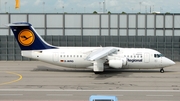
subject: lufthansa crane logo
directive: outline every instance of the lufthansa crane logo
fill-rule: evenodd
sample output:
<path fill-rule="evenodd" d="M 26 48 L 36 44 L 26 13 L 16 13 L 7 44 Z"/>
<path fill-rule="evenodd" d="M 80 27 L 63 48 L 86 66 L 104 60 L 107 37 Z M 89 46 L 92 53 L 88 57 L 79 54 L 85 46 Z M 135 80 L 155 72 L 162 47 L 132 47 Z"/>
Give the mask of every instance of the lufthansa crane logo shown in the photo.
<path fill-rule="evenodd" d="M 27 29 L 25 29 L 21 31 L 18 36 L 18 39 L 21 45 L 22 44 L 24 46 L 29 46 L 34 42 L 35 36 L 34 38 L 34 34 L 31 30 Z"/>

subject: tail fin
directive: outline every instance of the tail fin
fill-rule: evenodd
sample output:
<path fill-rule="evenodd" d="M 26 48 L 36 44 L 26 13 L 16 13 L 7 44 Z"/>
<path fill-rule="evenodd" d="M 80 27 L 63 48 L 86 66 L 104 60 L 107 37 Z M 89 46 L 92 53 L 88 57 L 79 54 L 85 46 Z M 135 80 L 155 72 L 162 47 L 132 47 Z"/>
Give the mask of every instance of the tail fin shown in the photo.
<path fill-rule="evenodd" d="M 16 22 L 18 23 L 13 23 L 8 25 L 11 29 L 14 34 L 15 37 L 22 51 L 23 50 L 39 50 L 48 49 L 52 49 L 56 48 L 56 47 L 49 44 L 44 41 L 41 37 L 35 30 L 30 23 L 24 22 Z"/>

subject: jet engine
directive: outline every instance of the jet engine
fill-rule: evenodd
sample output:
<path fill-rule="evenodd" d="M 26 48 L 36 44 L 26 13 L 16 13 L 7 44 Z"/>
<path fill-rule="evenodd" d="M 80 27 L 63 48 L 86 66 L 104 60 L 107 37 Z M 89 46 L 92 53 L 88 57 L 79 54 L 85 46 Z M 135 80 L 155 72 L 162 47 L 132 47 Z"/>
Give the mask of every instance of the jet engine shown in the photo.
<path fill-rule="evenodd" d="M 123 64 L 122 60 L 109 60 L 109 66 L 113 68 L 122 68 L 122 64 Z"/>
<path fill-rule="evenodd" d="M 127 65 L 127 59 L 121 59 L 117 60 L 109 60 L 109 66 L 113 68 L 122 68 L 123 65 Z"/>

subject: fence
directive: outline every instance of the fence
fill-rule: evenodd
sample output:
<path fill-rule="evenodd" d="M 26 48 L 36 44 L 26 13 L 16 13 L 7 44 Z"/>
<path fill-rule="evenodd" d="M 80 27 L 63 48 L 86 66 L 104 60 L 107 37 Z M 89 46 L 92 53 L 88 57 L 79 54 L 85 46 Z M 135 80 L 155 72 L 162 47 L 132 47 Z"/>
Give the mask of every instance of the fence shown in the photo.
<path fill-rule="evenodd" d="M 180 61 L 180 14 L 22 14 L 0 14 L 0 60 L 31 60 L 26 58 L 21 57 L 19 47 L 16 42 L 12 33 L 9 28 L 8 28 L 3 25 L 14 22 L 25 21 L 30 22 L 34 26 L 37 31 L 48 43 L 59 46 L 107 46 L 126 47 L 149 48 L 155 49 L 159 51 L 168 57 L 176 61 Z"/>

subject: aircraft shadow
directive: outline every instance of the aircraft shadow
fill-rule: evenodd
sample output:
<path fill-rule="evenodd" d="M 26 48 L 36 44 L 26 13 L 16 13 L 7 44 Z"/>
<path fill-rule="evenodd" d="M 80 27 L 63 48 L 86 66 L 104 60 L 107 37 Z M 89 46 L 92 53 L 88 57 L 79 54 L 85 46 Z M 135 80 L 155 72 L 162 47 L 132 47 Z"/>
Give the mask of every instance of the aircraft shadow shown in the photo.
<path fill-rule="evenodd" d="M 120 75 L 124 77 L 129 75 L 132 73 L 123 73 L 120 71 L 118 71 L 114 69 L 115 70 L 110 69 L 106 70 L 103 72 L 98 74 L 94 74 L 93 70 L 89 69 L 72 69 L 68 68 L 66 69 L 62 68 L 58 69 L 45 66 L 37 66 L 37 68 L 35 68 L 31 71 L 36 71 L 34 72 L 39 71 L 44 71 L 49 72 L 47 71 L 52 72 L 74 72 L 78 73 L 76 72 L 81 73 L 85 73 L 85 72 L 91 75 L 90 77 L 94 78 L 95 79 L 99 79 L 97 80 L 101 79 L 105 79 Z"/>
<path fill-rule="evenodd" d="M 93 72 L 93 70 L 89 69 L 78 69 L 66 68 L 62 68 L 58 69 L 60 68 L 56 69 L 58 68 L 53 68 L 45 66 L 37 66 L 37 68 L 35 68 L 31 71 L 44 71 L 59 72 Z M 102 73 L 99 73 L 100 75 L 105 74 L 112 74 L 117 73 L 128 72 L 139 73 L 143 72 L 142 73 L 144 72 L 145 73 L 160 72 L 159 71 L 158 69 L 104 69 L 106 70 Z M 167 72 L 173 72 L 171 71 L 164 71 Z"/>
<path fill-rule="evenodd" d="M 43 71 L 56 72 L 92 72 L 92 70 L 86 69 L 69 69 L 71 68 L 63 69 L 65 68 L 59 69 L 54 68 L 43 66 L 37 66 L 37 68 L 35 68 L 31 71 Z"/>
<path fill-rule="evenodd" d="M 37 66 L 37 68 L 35 68 L 31 71 L 44 71 L 48 72 L 46 71 L 53 72 L 71 72 L 86 73 L 84 72 L 91 74 L 91 77 L 95 79 L 101 80 L 114 77 L 127 77 L 132 74 L 137 73 L 160 73 L 158 69 L 145 69 L 147 70 L 143 69 L 105 69 L 105 71 L 101 73 L 97 74 L 95 74 L 94 75 L 93 70 L 87 69 L 76 69 L 66 68 L 68 69 L 62 68 L 58 69 L 45 66 Z M 173 72 L 175 71 L 165 71 L 165 73 Z"/>

